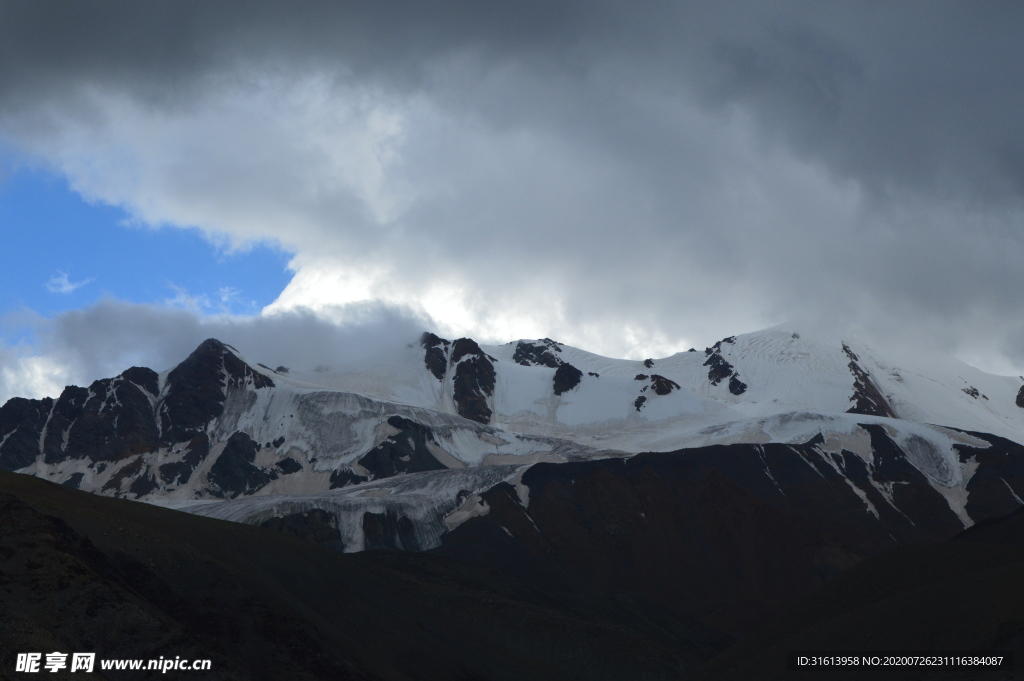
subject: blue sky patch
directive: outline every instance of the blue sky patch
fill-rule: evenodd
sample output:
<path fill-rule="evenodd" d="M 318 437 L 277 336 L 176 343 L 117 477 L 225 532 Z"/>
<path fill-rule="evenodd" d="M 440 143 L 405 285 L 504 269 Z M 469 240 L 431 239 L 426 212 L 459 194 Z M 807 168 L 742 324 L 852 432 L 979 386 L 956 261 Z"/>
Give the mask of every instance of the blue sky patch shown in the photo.
<path fill-rule="evenodd" d="M 228 252 L 207 241 L 198 230 L 167 228 L 154 229 L 129 225 L 129 215 L 121 208 L 87 202 L 69 188 L 64 179 L 39 170 L 20 170 L 0 182 L 0 234 L 4 234 L 0 254 L 0 316 L 28 308 L 46 317 L 68 310 L 85 307 L 102 298 L 114 298 L 129 302 L 187 307 L 202 314 L 254 314 L 277 297 L 292 277 L 286 266 L 290 254 L 264 243 L 242 252 Z"/>

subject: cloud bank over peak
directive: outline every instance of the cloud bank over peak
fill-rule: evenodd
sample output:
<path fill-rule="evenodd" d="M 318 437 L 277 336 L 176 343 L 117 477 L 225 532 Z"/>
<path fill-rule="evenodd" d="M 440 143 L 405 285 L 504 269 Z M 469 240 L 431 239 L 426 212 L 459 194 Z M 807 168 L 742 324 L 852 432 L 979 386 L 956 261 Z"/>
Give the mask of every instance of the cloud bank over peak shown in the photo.
<path fill-rule="evenodd" d="M 105 300 L 87 308 L 62 313 L 50 318 L 19 318 L 20 325 L 29 327 L 38 341 L 33 345 L 0 346 L 0 404 L 13 396 L 30 397 L 57 396 L 68 384 L 87 385 L 97 379 L 114 376 L 132 366 L 147 366 L 159 372 L 172 368 L 190 354 L 203 340 L 213 337 L 233 346 L 251 361 L 274 367 L 281 365 L 307 371 L 321 365 L 340 366 L 414 342 L 433 322 L 410 311 L 375 303 L 355 304 L 330 310 L 330 321 L 306 311 L 292 311 L 248 317 L 226 315 L 204 316 L 190 310 Z"/>

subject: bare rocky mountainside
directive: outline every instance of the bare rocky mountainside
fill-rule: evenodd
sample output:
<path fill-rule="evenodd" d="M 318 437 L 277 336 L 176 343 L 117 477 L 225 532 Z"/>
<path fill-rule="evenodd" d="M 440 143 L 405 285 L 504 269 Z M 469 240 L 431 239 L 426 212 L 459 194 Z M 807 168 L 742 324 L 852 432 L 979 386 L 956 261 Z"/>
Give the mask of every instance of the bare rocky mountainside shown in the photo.
<path fill-rule="evenodd" d="M 100 527 L 83 528 L 52 509 L 89 505 L 97 495 L 147 503 L 103 499 L 145 522 L 169 523 L 186 535 L 193 526 L 242 533 L 241 524 L 277 531 L 244 530 L 245 542 L 288 535 L 333 567 L 383 560 L 396 575 L 425 570 L 445 584 L 484 579 L 471 589 L 498 590 L 533 615 L 591 619 L 660 651 L 648 678 L 670 678 L 715 656 L 737 637 L 748 637 L 850 571 L 899 548 L 941 542 L 1019 510 L 1024 501 L 1024 378 L 989 375 L 951 358 L 890 357 L 855 339 L 829 339 L 777 327 L 665 357 L 634 361 L 609 359 L 544 338 L 491 346 L 427 333 L 401 350 L 355 364 L 307 371 L 257 364 L 222 342 L 210 339 L 167 372 L 135 367 L 86 387 L 68 386 L 58 398 L 10 400 L 0 408 L 0 468 L 66 486 L 7 499 L 21 532 L 62 519 L 38 546 L 40 552 L 80 554 L 96 575 L 127 574 L 113 542 L 101 558 L 86 547 Z M 566 662 L 529 670 L 533 678 L 568 678 Z M 505 678 L 488 666 L 466 661 L 466 678 Z M 353 678 L 393 678 L 370 663 L 349 670 Z M 512 626 L 505 613 L 494 618 L 494 627 Z M 601 647 L 597 628 L 583 646 Z M 265 632 L 256 632 L 247 645 L 263 645 Z M 126 588 L 120 581 L 88 588 Z"/>

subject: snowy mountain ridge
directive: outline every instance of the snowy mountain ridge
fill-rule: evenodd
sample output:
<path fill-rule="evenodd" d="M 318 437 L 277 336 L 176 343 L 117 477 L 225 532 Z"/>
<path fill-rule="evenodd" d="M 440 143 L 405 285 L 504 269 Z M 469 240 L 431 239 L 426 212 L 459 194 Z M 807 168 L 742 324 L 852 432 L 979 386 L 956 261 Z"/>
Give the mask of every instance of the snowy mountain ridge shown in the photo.
<path fill-rule="evenodd" d="M 677 452 L 723 447 L 759 462 L 757 475 L 784 495 L 771 460 L 804 467 L 851 495 L 848 503 L 884 525 L 888 507 L 915 525 L 939 503 L 957 526 L 966 527 L 997 509 L 1016 507 L 1024 493 L 1024 476 L 1017 482 L 1015 443 L 1024 442 L 1024 380 L 987 374 L 955 360 L 893 363 L 863 343 L 815 338 L 779 327 L 721 340 L 710 347 L 642 361 L 609 359 L 544 338 L 483 347 L 470 339 L 447 340 L 429 333 L 402 349 L 355 365 L 303 373 L 251 363 L 233 348 L 211 338 L 172 370 L 159 373 L 138 366 L 85 388 L 69 386 L 58 399 L 12 399 L 0 409 L 0 467 L 101 494 L 133 498 L 222 518 L 271 525 L 283 518 L 317 519 L 346 551 L 382 544 L 415 549 L 434 548 L 463 522 L 488 514 L 487 493 L 506 484 L 521 507 L 529 509 L 532 490 L 521 481 L 535 465 L 631 458 L 641 452 Z"/>

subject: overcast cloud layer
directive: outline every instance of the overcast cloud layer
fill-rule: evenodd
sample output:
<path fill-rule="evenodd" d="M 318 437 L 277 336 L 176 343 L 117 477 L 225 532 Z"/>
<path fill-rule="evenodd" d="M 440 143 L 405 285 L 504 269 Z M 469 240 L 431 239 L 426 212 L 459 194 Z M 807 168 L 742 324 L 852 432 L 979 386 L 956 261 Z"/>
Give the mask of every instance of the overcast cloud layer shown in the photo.
<path fill-rule="evenodd" d="M 829 327 L 854 325 L 895 341 L 918 338 L 989 367 L 1024 367 L 1024 44 L 1020 3 L 619 2 L 127 3 L 0 3 L 0 136 L 7 147 L 65 176 L 87 198 L 124 207 L 145 225 L 198 226 L 214 240 L 237 245 L 271 239 L 293 252 L 294 279 L 267 312 L 306 310 L 336 321 L 338 305 L 369 301 L 435 320 L 440 332 L 494 340 L 547 336 L 610 355 L 642 357 L 669 353 L 786 320 Z"/>

